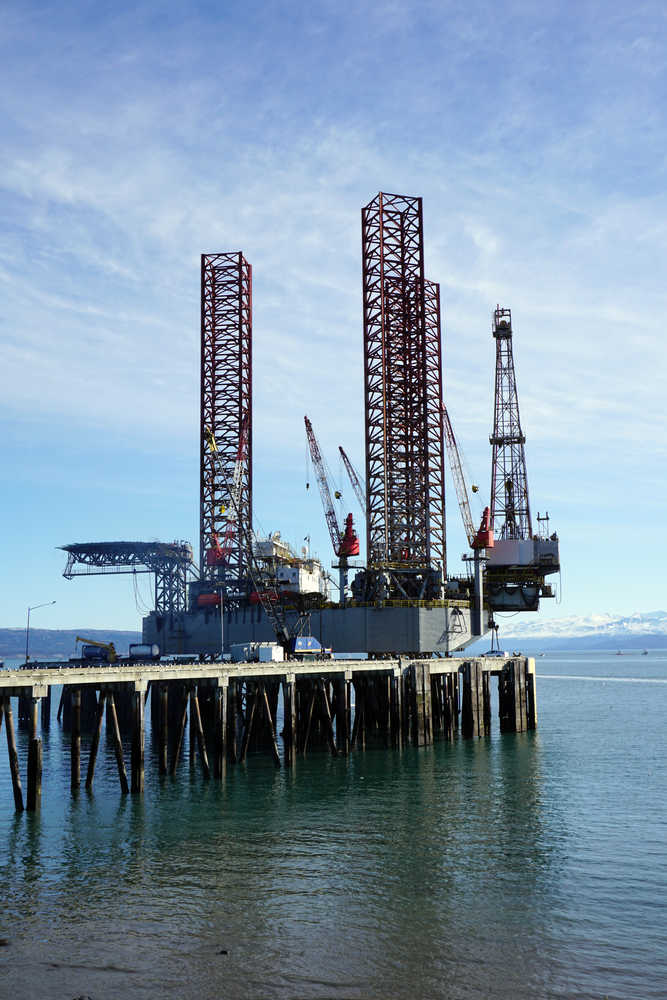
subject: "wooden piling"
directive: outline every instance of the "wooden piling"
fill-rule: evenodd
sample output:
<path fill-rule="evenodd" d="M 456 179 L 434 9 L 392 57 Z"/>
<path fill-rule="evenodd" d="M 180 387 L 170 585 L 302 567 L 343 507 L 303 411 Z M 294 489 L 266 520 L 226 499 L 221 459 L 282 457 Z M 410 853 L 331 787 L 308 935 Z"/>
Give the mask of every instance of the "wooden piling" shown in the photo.
<path fill-rule="evenodd" d="M 489 736 L 491 732 L 491 707 L 490 684 L 491 674 L 487 671 L 482 671 L 482 693 L 483 715 L 483 728 L 485 736 Z"/>
<path fill-rule="evenodd" d="M 388 674 L 378 680 L 381 685 L 381 727 L 384 739 L 384 743 L 386 748 L 390 747 L 392 740 L 392 676 Z"/>
<path fill-rule="evenodd" d="M 193 718 L 192 695 L 195 688 L 191 688 L 189 698 L 190 705 L 189 720 L 189 763 L 191 770 L 194 770 L 195 765 L 196 747 L 196 733 Z"/>
<path fill-rule="evenodd" d="M 256 712 L 259 701 L 259 684 L 256 683 L 253 698 L 247 714 L 239 759 L 239 763 L 244 763 L 246 758 Z M 248 691 L 246 696 L 248 698 Z"/>
<path fill-rule="evenodd" d="M 527 708 L 526 685 L 526 661 L 522 659 L 514 661 L 515 687 L 515 694 L 517 725 L 517 731 L 524 732 L 527 730 Z"/>
<path fill-rule="evenodd" d="M 18 757 L 10 696 L 2 698 L 9 761 L 16 812 L 20 812 L 24 811 L 23 797 L 20 774 Z"/>
<path fill-rule="evenodd" d="M 334 683 L 335 699 L 335 709 L 336 739 L 338 752 L 344 755 L 350 754 L 350 723 L 351 719 L 350 702 L 350 690 L 351 680 L 346 675 L 336 679 Z"/>
<path fill-rule="evenodd" d="M 226 683 L 218 686 L 215 692 L 214 721 L 214 777 L 221 780 L 224 776 L 226 768 L 227 744 L 228 685 Z"/>
<path fill-rule="evenodd" d="M 360 677 L 356 677 L 353 681 L 355 695 L 354 718 L 350 743 L 350 747 L 353 748 L 360 742 L 362 749 L 365 749 L 365 680 Z"/>
<path fill-rule="evenodd" d="M 48 729 L 50 725 L 51 707 L 51 688 L 49 687 L 45 696 L 41 698 L 41 722 L 42 730 Z"/>
<path fill-rule="evenodd" d="M 499 704 L 500 726 L 501 732 L 522 732 L 534 727 L 536 723 L 534 703 L 534 674 L 527 685 L 527 661 L 523 658 L 516 658 L 505 663 L 499 677 Z M 529 698 L 533 701 L 529 705 Z"/>
<path fill-rule="evenodd" d="M 41 807 L 43 759 L 42 756 L 42 739 L 37 737 L 32 737 L 29 742 L 28 755 L 28 765 L 27 798 L 26 806 L 28 811 L 35 812 L 39 811 Z"/>
<path fill-rule="evenodd" d="M 153 697 L 159 697 L 159 709 L 156 713 L 158 717 L 157 723 L 159 746 L 159 775 L 166 775 L 168 767 L 168 721 L 169 715 L 168 692 L 168 685 L 164 683 L 159 686 L 159 694 L 155 695 L 156 688 L 154 688 Z"/>
<path fill-rule="evenodd" d="M 135 690 L 133 694 L 133 720 L 131 754 L 131 792 L 139 794 L 144 792 L 144 699 L 142 690 Z"/>
<path fill-rule="evenodd" d="M 261 690 L 260 695 L 260 712 L 255 721 L 255 729 L 252 744 L 253 748 L 269 752 L 275 761 L 275 751 L 277 744 L 275 720 L 276 720 L 279 695 L 279 683 L 270 678 L 260 679 Z"/>
<path fill-rule="evenodd" d="M 179 761 L 184 735 L 185 728 L 187 720 L 188 702 L 188 691 L 184 687 L 183 692 L 181 714 L 178 727 L 170 771 L 171 774 L 174 775 Z"/>
<path fill-rule="evenodd" d="M 120 733 L 113 691 L 109 691 L 107 699 L 107 723 L 111 732 L 117 764 L 118 772 L 122 793 L 129 794 L 129 788 L 124 760 L 122 743 Z"/>
<path fill-rule="evenodd" d="M 39 703 L 40 699 L 36 697 L 31 697 L 30 702 L 30 740 L 35 739 L 37 735 L 39 712 Z"/>
<path fill-rule="evenodd" d="M 442 702 L 442 675 L 431 675 L 431 699 L 433 740 L 435 741 L 442 733 L 444 725 Z"/>
<path fill-rule="evenodd" d="M 281 762 L 278 748 L 275 724 L 266 690 L 265 685 L 261 683 L 261 687 L 263 698 L 263 704 L 265 716 L 271 733 L 271 751 L 276 768 L 281 768 Z"/>
<path fill-rule="evenodd" d="M 461 735 L 465 738 L 478 738 L 484 735 L 484 708 L 482 668 L 478 662 L 470 661 L 463 664 L 461 669 L 463 686 L 461 720 Z"/>
<path fill-rule="evenodd" d="M 450 740 L 454 739 L 454 735 L 458 728 L 459 709 L 458 706 L 458 681 L 459 677 L 458 672 L 448 672 L 444 677 L 444 700 L 445 722 L 445 737 Z"/>
<path fill-rule="evenodd" d="M 321 683 L 321 690 L 324 714 L 325 727 L 327 731 L 327 738 L 332 756 L 337 756 L 338 750 L 337 751 L 336 741 L 333 724 L 331 704 L 328 691 L 328 682 L 325 678 Z"/>
<path fill-rule="evenodd" d="M 94 730 L 86 778 L 85 786 L 88 791 L 92 790 L 97 757 L 104 715 L 106 696 L 106 691 L 101 689 L 99 695 L 95 728 Z"/>
<path fill-rule="evenodd" d="M 526 681 L 526 724 L 528 730 L 535 730 L 537 725 L 536 677 L 535 661 L 532 657 L 526 660 L 526 671 L 525 675 Z"/>
<path fill-rule="evenodd" d="M 210 769 L 204 732 L 201 717 L 197 688 L 193 687 L 190 693 L 190 721 L 191 729 L 194 729 L 203 773 L 205 779 L 210 779 Z"/>
<path fill-rule="evenodd" d="M 390 697 L 391 701 L 390 708 L 390 717 L 391 739 L 392 745 L 399 748 L 402 744 L 402 680 L 400 670 L 394 671 L 390 679 Z"/>
<path fill-rule="evenodd" d="M 284 745 L 285 763 L 291 765 L 295 763 L 298 750 L 297 745 L 297 713 L 296 680 L 294 675 L 287 675 L 283 687 L 284 725 L 283 741 Z"/>
<path fill-rule="evenodd" d="M 309 697 L 308 706 L 306 714 L 304 742 L 303 740 L 302 752 L 305 756 L 306 753 L 311 730 L 313 714 L 317 691 L 317 681 L 311 684 L 310 699 Z"/>
<path fill-rule="evenodd" d="M 80 753 L 81 755 L 81 690 L 78 688 L 71 690 L 71 789 L 74 793 L 80 786 L 81 776 Z"/>
<path fill-rule="evenodd" d="M 526 699 L 525 660 L 508 660 L 503 666 L 498 679 L 498 699 L 501 733 L 520 733 L 526 730 Z"/>
<path fill-rule="evenodd" d="M 428 664 L 424 662 L 411 663 L 408 671 L 409 677 L 410 707 L 412 738 L 414 745 L 418 746 L 429 745 L 433 740 L 431 701 L 430 669 Z"/>
<path fill-rule="evenodd" d="M 231 762 L 236 763 L 238 759 L 237 723 L 238 717 L 238 686 L 236 681 L 230 680 L 228 690 L 227 727 L 227 734 L 228 755 Z"/>

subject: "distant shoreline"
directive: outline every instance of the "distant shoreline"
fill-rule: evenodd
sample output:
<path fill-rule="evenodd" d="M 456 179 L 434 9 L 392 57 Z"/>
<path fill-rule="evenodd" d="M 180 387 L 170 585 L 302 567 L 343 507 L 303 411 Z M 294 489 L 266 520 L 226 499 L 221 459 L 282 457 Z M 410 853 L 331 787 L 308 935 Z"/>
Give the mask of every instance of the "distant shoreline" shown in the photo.
<path fill-rule="evenodd" d="M 39 629 L 31 627 L 29 639 L 29 654 L 32 659 L 47 658 L 68 660 L 75 652 L 77 635 L 113 642 L 119 653 L 127 653 L 130 643 L 141 642 L 141 632 L 136 630 L 100 629 L 90 629 L 83 627 L 79 629 Z M 16 628 L 0 628 L 0 658 L 8 658 L 25 657 L 26 633 L 25 626 Z"/>

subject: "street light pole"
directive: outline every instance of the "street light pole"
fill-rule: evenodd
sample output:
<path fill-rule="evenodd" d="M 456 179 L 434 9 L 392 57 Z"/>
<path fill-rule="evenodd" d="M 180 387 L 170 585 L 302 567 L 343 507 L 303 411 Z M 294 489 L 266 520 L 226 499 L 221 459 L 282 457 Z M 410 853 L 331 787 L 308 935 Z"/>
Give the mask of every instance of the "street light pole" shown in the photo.
<path fill-rule="evenodd" d="M 25 659 L 27 664 L 29 660 L 29 639 L 30 617 L 31 611 L 48 606 L 50 606 L 56 603 L 55 599 L 54 601 L 44 603 L 36 606 L 28 607 L 27 610 L 26 642 Z"/>
<path fill-rule="evenodd" d="M 220 588 L 220 605 L 221 627 L 220 633 L 221 641 L 221 663 L 224 659 L 224 589 L 222 585 Z"/>

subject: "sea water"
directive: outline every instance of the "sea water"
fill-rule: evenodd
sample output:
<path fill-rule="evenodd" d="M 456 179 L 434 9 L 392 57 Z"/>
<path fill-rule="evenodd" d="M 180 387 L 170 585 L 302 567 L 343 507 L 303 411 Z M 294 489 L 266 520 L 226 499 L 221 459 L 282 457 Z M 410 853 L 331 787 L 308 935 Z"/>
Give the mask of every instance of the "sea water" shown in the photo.
<path fill-rule="evenodd" d="M 4 744 L 0 749 L 0 936 L 0 996 L 18 1000 L 152 998 L 373 998 L 505 998 L 568 997 L 648 1000 L 667 997 L 667 651 L 648 654 L 550 654 L 537 659 L 539 727 L 535 733 L 499 735 L 496 716 L 489 740 L 443 742 L 423 749 L 357 751 L 347 759 L 316 752 L 279 772 L 267 756 L 250 757 L 244 766 L 230 766 L 224 783 L 206 782 L 185 757 L 176 778 L 159 778 L 149 733 L 146 742 L 146 789 L 143 797 L 120 795 L 112 747 L 103 734 L 93 794 L 69 792 L 69 740 L 54 720 L 44 736 L 44 783 L 41 815 L 15 814 Z M 26 732 L 17 732 L 25 783 Z M 83 735 L 82 764 L 84 776 L 90 737 Z"/>

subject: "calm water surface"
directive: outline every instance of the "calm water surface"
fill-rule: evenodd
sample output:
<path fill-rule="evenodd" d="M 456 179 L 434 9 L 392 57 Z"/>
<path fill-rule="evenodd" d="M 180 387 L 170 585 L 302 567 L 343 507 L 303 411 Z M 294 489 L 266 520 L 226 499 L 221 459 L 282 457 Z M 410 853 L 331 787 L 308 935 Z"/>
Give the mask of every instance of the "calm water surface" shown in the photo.
<path fill-rule="evenodd" d="M 491 739 L 396 751 L 371 750 L 344 760 L 313 753 L 292 771 L 275 772 L 267 757 L 230 769 L 224 785 L 205 781 L 184 762 L 176 779 L 159 779 L 148 737 L 144 800 L 119 793 L 112 748 L 103 737 L 94 794 L 69 797 L 69 740 L 54 722 L 45 739 L 42 815 L 15 817 L 5 747 L 0 747 L 1 934 L 10 943 L 0 949 L 0 996 L 18 1000 L 150 998 L 467 998 L 605 997 L 644 1000 L 667 997 L 667 776 L 665 722 L 667 715 L 667 651 L 648 655 L 550 654 L 538 660 L 538 733 L 499 736 L 496 718 Z M 87 765 L 88 737 L 83 739 L 82 761 Z M 25 763 L 25 731 L 19 751 Z"/>

